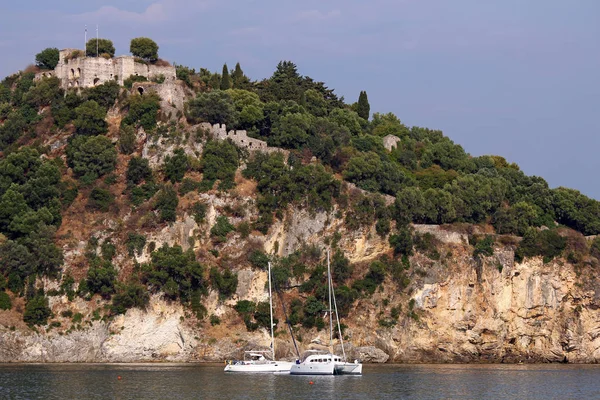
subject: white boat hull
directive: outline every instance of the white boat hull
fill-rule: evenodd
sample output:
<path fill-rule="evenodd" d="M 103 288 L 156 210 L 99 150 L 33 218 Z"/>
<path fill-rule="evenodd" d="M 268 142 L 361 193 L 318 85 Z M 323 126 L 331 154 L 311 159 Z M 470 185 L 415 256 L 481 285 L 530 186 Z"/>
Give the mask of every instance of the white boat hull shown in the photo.
<path fill-rule="evenodd" d="M 226 365 L 224 371 L 227 372 L 257 373 L 289 373 L 293 363 L 284 361 L 277 361 L 270 363 L 255 363 L 257 364 L 249 363 L 238 363 L 230 364 Z"/>
<path fill-rule="evenodd" d="M 362 364 L 358 363 L 342 362 L 343 363 L 336 362 L 334 368 L 335 374 L 342 375 L 362 375 Z"/>
<path fill-rule="evenodd" d="M 334 375 L 335 364 L 332 362 L 328 363 L 316 363 L 304 364 L 304 363 L 292 365 L 290 372 L 291 375 Z"/>

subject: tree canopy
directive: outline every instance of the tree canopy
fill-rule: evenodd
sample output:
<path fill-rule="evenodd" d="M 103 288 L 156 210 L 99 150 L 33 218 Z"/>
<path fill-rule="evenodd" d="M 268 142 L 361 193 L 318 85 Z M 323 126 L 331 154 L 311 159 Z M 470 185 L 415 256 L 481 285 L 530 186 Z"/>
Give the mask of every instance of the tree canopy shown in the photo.
<path fill-rule="evenodd" d="M 53 70 L 59 62 L 59 52 L 58 48 L 46 48 L 36 55 L 35 60 L 37 66 L 43 69 L 48 69 Z"/>
<path fill-rule="evenodd" d="M 159 48 L 155 41 L 149 38 L 145 37 L 139 37 L 131 40 L 130 45 L 130 51 L 134 57 L 138 57 L 151 62 L 154 62 L 158 60 L 158 50 Z"/>
<path fill-rule="evenodd" d="M 94 38 L 87 41 L 86 46 L 86 53 L 88 57 L 94 57 L 101 56 L 106 53 L 109 57 L 114 57 L 115 53 L 115 48 L 112 41 L 108 39 L 98 38 L 98 39 Z"/>

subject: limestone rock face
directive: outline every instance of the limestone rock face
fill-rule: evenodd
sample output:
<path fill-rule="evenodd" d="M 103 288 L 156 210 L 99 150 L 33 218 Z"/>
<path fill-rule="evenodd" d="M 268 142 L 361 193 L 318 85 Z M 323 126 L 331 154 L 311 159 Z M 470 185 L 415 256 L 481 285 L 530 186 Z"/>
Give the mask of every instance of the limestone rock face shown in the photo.
<path fill-rule="evenodd" d="M 472 257 L 472 250 L 463 234 L 450 232 L 431 226 L 416 226 L 417 232 L 433 234 L 440 243 L 438 257 L 429 258 L 420 252 L 411 257 L 405 287 L 400 287 L 388 276 L 372 296 L 356 300 L 344 319 L 344 343 L 348 358 L 371 362 L 555 362 L 600 363 L 600 282 L 591 268 L 576 267 L 559 259 L 545 264 L 539 257 L 515 264 L 511 246 L 494 248 L 494 255 L 480 260 Z M 82 324 L 66 331 L 71 321 L 63 320 L 63 328 L 34 331 L 26 327 L 17 311 L 0 311 L 0 362 L 101 362 L 170 361 L 218 361 L 242 357 L 245 350 L 270 349 L 270 334 L 263 327 L 249 333 L 234 306 L 238 300 L 268 301 L 266 271 L 251 267 L 247 259 L 247 243 L 233 233 L 219 249 L 229 260 L 226 266 L 238 274 L 238 289 L 231 298 L 221 299 L 213 289 L 203 301 L 208 317 L 200 322 L 181 303 L 164 301 L 159 294 L 153 296 L 146 310 L 132 309 L 108 322 L 94 321 L 93 310 L 104 306 L 98 296 L 89 302 L 77 297 L 70 303 L 65 296 L 50 296 L 50 305 L 56 315 L 65 310 L 83 313 Z M 390 255 L 389 244 L 371 226 L 348 232 L 335 209 L 329 214 L 289 209 L 281 222 L 276 222 L 267 234 L 252 236 L 253 245 L 284 257 L 304 244 L 324 248 L 324 239 L 340 233 L 338 245 L 354 265 L 356 278 L 363 277 L 370 263 L 385 254 Z M 234 200 L 211 193 L 196 194 L 208 204 L 206 222 L 200 226 L 185 214 L 174 223 L 148 235 L 148 241 L 181 245 L 196 250 L 209 243 L 208 231 L 220 209 Z M 294 287 L 282 295 L 275 296 L 277 358 L 294 359 L 296 351 L 286 325 L 280 301 L 288 306 L 294 298 L 308 296 Z M 323 348 L 329 344 L 329 332 L 297 327 L 296 336 L 300 354 L 310 348 Z M 77 242 L 65 252 L 65 264 L 74 263 L 85 250 L 86 242 Z M 238 193 L 235 202 L 249 202 L 250 197 Z M 138 263 L 148 262 L 148 254 L 137 255 Z M 54 282 L 45 282 L 45 288 L 58 288 Z M 291 284 L 296 287 L 302 280 L 294 277 Z M 108 229 L 112 224 L 102 224 L 101 229 Z M 248 204 L 248 213 L 257 212 Z"/>
<path fill-rule="evenodd" d="M 91 326 L 62 335 L 53 332 L 42 334 L 31 332 L 27 334 L 5 331 L 0 332 L 0 362 L 131 362 L 156 360 L 175 361 L 188 361 L 194 358 L 197 341 L 191 328 L 182 323 L 183 309 L 181 305 L 174 303 L 168 303 L 154 296 L 151 300 L 147 310 L 131 309 L 124 315 L 119 316 L 109 323 L 98 321 L 91 323 Z"/>

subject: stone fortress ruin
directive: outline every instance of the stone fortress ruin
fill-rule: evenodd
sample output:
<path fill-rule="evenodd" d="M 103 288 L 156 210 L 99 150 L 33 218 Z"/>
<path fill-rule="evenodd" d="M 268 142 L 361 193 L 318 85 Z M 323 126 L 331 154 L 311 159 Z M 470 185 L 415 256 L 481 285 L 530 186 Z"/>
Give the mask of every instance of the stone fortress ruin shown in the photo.
<path fill-rule="evenodd" d="M 178 116 L 183 112 L 186 99 L 194 96 L 194 92 L 177 79 L 175 66 L 168 65 L 158 65 L 145 63 L 133 56 L 122 56 L 111 58 L 86 56 L 82 50 L 68 48 L 59 51 L 59 62 L 53 71 L 42 71 L 37 73 L 35 79 L 39 80 L 45 77 L 57 77 L 63 89 L 94 87 L 110 81 L 115 81 L 123 87 L 125 80 L 133 76 L 141 76 L 146 78 L 149 82 L 134 82 L 130 92 L 142 95 L 150 91 L 158 94 L 162 111 L 172 120 L 177 120 Z M 269 147 L 265 141 L 249 137 L 245 130 L 227 130 L 225 124 L 217 124 L 201 123 L 194 128 L 201 128 L 217 140 L 230 140 L 239 147 L 249 150 L 268 153 L 275 152 L 282 152 L 286 158 L 289 152 L 279 148 Z"/>
<path fill-rule="evenodd" d="M 143 76 L 149 80 L 160 79 L 166 82 L 176 80 L 176 72 L 175 67 L 142 63 L 132 56 L 122 56 L 111 58 L 85 56 L 84 51 L 76 49 L 64 49 L 59 52 L 59 61 L 54 71 L 44 71 L 36 74 L 36 79 L 54 76 L 60 79 L 62 89 L 82 87 L 91 87 L 99 85 L 114 79 L 119 85 L 123 85 L 125 80 L 132 76 Z"/>

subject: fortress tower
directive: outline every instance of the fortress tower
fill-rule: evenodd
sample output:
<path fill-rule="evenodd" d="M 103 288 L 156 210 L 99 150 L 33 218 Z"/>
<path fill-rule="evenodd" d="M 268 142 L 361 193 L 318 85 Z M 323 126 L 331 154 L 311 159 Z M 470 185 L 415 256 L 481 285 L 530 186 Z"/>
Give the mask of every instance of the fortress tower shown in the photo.
<path fill-rule="evenodd" d="M 137 62 L 134 56 L 121 56 L 113 58 L 93 57 L 85 57 L 83 50 L 73 49 L 64 49 L 59 52 L 59 61 L 54 71 L 47 71 L 36 74 L 36 80 L 46 76 L 57 76 L 61 81 L 61 87 L 64 89 L 80 87 L 90 87 L 102 84 L 111 80 L 116 80 L 121 86 L 125 80 L 133 75 L 141 76 L 145 77 L 149 80 L 163 76 L 165 81 L 174 81 L 176 77 L 175 67 L 171 66 L 159 66 Z"/>

